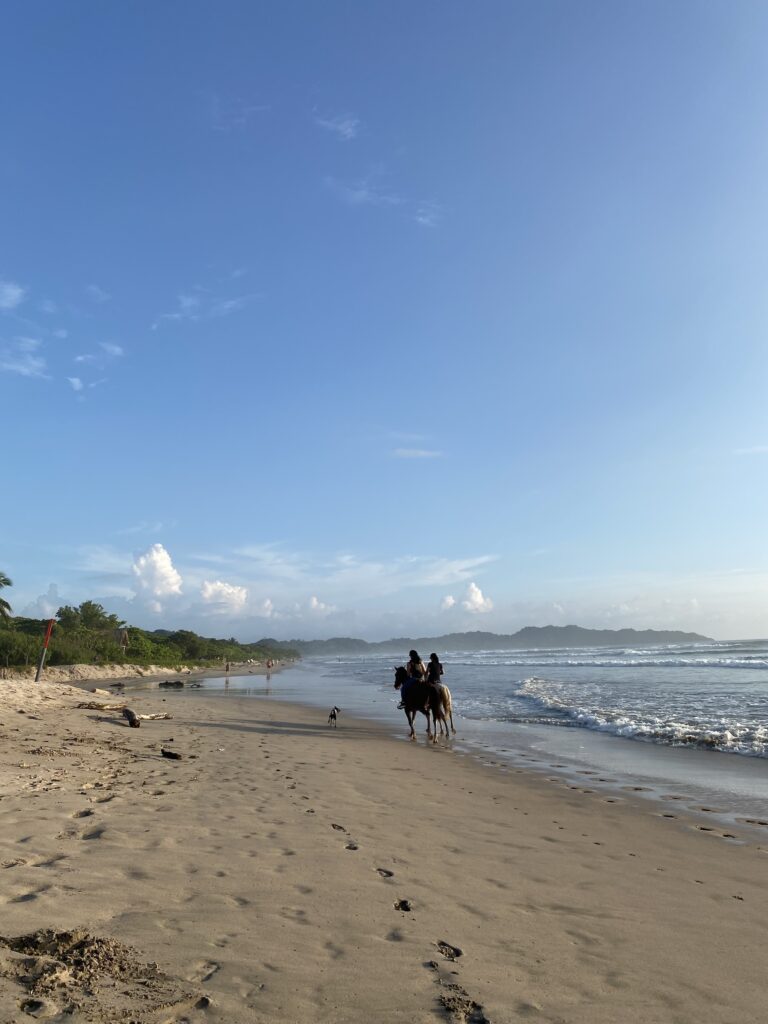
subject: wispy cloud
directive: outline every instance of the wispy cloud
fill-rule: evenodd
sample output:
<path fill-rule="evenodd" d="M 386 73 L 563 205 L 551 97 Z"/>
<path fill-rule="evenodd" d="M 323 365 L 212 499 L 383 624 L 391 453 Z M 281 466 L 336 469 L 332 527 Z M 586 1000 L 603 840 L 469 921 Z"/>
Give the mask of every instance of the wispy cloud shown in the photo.
<path fill-rule="evenodd" d="M 199 292 L 180 293 L 177 297 L 177 308 L 172 311 L 160 314 L 152 324 L 151 329 L 156 330 L 165 322 L 196 322 L 206 318 L 220 318 L 228 316 L 242 309 L 250 302 L 257 297 L 254 293 L 223 298 L 212 297 L 200 290 Z"/>
<path fill-rule="evenodd" d="M 95 284 L 90 284 L 85 287 L 85 294 L 93 302 L 101 304 L 110 300 L 112 295 Z"/>
<path fill-rule="evenodd" d="M 40 343 L 37 339 L 22 337 L 15 339 L 11 344 L 0 349 L 0 371 L 16 373 L 25 377 L 35 377 L 42 378 L 47 376 L 46 372 L 47 366 L 45 358 L 35 354 L 40 347 Z"/>
<path fill-rule="evenodd" d="M 252 296 L 246 295 L 216 302 L 211 305 L 208 311 L 208 315 L 212 317 L 222 317 L 227 316 L 242 309 L 251 300 Z"/>
<path fill-rule="evenodd" d="M 426 201 L 417 204 L 414 215 L 414 220 L 420 225 L 424 227 L 435 227 L 441 219 L 442 213 L 441 207 L 437 203 Z"/>
<path fill-rule="evenodd" d="M 757 455 L 768 454 L 768 445 L 756 445 L 749 447 L 737 449 L 733 452 L 737 455 Z"/>
<path fill-rule="evenodd" d="M 271 108 L 269 104 L 249 102 L 238 97 L 229 97 L 218 94 L 212 94 L 207 97 L 207 108 L 209 120 L 212 129 L 219 132 L 227 132 L 246 128 L 253 119 L 259 115 L 268 112 Z"/>
<path fill-rule="evenodd" d="M 442 218 L 442 209 L 438 203 L 433 201 L 421 201 L 417 202 L 386 188 L 377 181 L 374 174 L 359 179 L 344 179 L 328 176 L 324 179 L 324 185 L 342 202 L 353 207 L 370 206 L 399 209 L 402 216 L 425 228 L 435 228 Z"/>
<path fill-rule="evenodd" d="M 138 523 L 120 530 L 115 531 L 117 535 L 125 535 L 129 536 L 144 533 L 158 533 L 163 529 L 164 523 L 158 520 L 152 521 L 144 520 Z"/>
<path fill-rule="evenodd" d="M 81 392 L 84 386 L 82 380 L 77 377 L 66 377 L 74 392 Z"/>
<path fill-rule="evenodd" d="M 356 137 L 360 128 L 361 124 L 360 120 L 355 116 L 349 113 L 326 117 L 314 116 L 314 123 L 319 127 L 335 135 L 339 140 L 346 141 L 350 141 Z"/>
<path fill-rule="evenodd" d="M 99 347 L 108 355 L 112 357 L 122 357 L 124 354 L 124 350 L 120 345 L 110 342 L 102 342 Z"/>
<path fill-rule="evenodd" d="M 325 184 L 339 199 L 352 206 L 362 206 L 367 205 L 387 207 L 401 206 L 405 201 L 399 196 L 384 190 L 369 178 L 365 178 L 352 181 L 344 181 L 330 176 L 325 178 Z"/>
<path fill-rule="evenodd" d="M 23 302 L 26 297 L 27 291 L 24 287 L 14 282 L 0 278 L 0 310 L 10 310 L 15 308 Z"/>
<path fill-rule="evenodd" d="M 119 344 L 112 342 L 103 342 L 99 344 L 100 352 L 90 353 L 81 353 L 74 357 L 74 362 L 81 364 L 95 364 L 101 367 L 105 367 L 110 360 L 124 356 L 124 349 Z"/>
<path fill-rule="evenodd" d="M 58 312 L 58 307 L 56 303 L 51 300 L 46 299 L 40 302 L 39 307 L 40 311 L 47 314 L 54 314 Z"/>
<path fill-rule="evenodd" d="M 54 337 L 60 340 L 66 339 L 69 334 L 68 330 L 61 328 L 53 331 L 52 333 Z"/>
<path fill-rule="evenodd" d="M 392 455 L 396 458 L 405 459 L 431 459 L 443 457 L 443 452 L 437 450 L 433 450 L 417 448 L 397 448 L 392 451 Z"/>

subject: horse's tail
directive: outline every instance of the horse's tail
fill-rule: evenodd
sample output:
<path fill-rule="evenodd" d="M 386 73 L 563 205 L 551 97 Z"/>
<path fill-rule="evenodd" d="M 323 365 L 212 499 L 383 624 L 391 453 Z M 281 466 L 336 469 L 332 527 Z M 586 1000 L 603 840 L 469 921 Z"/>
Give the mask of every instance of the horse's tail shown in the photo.
<path fill-rule="evenodd" d="M 450 721 L 451 728 L 454 733 L 456 732 L 452 715 L 452 700 L 449 688 L 444 683 L 440 688 L 440 695 L 443 714 L 446 719 Z"/>

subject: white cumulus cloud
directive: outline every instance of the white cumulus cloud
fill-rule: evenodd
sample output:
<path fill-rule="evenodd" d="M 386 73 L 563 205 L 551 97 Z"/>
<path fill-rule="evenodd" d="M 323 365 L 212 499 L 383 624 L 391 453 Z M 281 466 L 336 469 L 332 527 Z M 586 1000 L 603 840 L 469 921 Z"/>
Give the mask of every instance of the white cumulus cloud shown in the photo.
<path fill-rule="evenodd" d="M 231 613 L 239 611 L 245 606 L 248 596 L 247 588 L 219 580 L 212 581 L 204 580 L 201 586 L 201 595 L 204 601 L 212 606 L 215 611 L 222 613 Z"/>
<path fill-rule="evenodd" d="M 488 612 L 493 609 L 493 603 L 490 597 L 486 597 L 478 586 L 474 582 L 470 582 L 467 588 L 466 595 L 462 603 L 462 607 L 467 611 L 478 614 Z"/>
<path fill-rule="evenodd" d="M 456 600 L 454 596 L 449 594 L 444 597 L 441 602 L 441 610 L 445 611 L 449 610 L 455 606 Z"/>
<path fill-rule="evenodd" d="M 332 614 L 336 609 L 333 605 L 327 604 L 321 601 L 314 595 L 309 598 L 307 607 L 310 614 L 321 617 Z"/>
<path fill-rule="evenodd" d="M 134 588 L 138 596 L 150 599 L 151 608 L 156 611 L 162 611 L 162 599 L 182 593 L 182 578 L 173 565 L 170 555 L 161 543 L 156 543 L 136 558 L 132 566 L 134 577 Z"/>

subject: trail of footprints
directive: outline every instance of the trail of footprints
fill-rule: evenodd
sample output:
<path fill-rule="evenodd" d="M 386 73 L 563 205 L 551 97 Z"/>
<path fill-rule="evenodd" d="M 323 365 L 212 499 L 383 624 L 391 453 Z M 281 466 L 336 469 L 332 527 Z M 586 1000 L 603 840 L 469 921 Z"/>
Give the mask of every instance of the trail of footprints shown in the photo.
<path fill-rule="evenodd" d="M 73 826 L 59 834 L 58 839 L 91 841 L 100 839 L 108 829 L 97 821 L 98 805 L 122 798 L 121 787 L 131 787 L 131 799 L 138 791 L 156 803 L 156 810 L 163 810 L 163 798 L 175 782 L 172 769 L 153 769 L 135 789 L 130 767 L 144 754 L 126 749 L 130 757 L 129 766 L 119 765 L 114 759 L 101 766 L 101 780 L 83 783 L 80 792 L 90 805 L 72 813 Z M 456 980 L 456 967 L 464 950 L 440 938 L 433 945 L 440 960 L 431 959 L 423 965 L 433 972 L 438 991 L 437 1002 L 457 1024 L 490 1024 L 484 1010 Z M 316 815 L 315 807 L 302 807 L 302 802 L 311 802 L 311 798 L 300 791 L 295 775 L 308 765 L 298 761 L 285 773 L 280 766 L 263 764 L 264 770 L 282 779 L 290 801 L 307 815 Z M 222 965 L 215 960 L 201 960 L 192 966 L 189 980 L 205 984 L 218 972 Z M 23 857 L 10 858 L 0 863 L 2 869 L 21 867 L 49 867 L 68 857 L 63 853 L 37 862 Z M 47 779 L 38 774 L 28 781 L 29 789 L 44 790 L 61 787 L 64 771 L 57 768 Z M 406 897 L 399 895 L 390 905 L 405 920 L 416 917 L 418 908 Z M 330 828 L 338 834 L 346 851 L 357 852 L 361 846 L 342 824 L 330 822 Z M 44 883 L 14 896 L 8 902 L 22 903 L 36 899 L 52 887 Z M 730 833 L 702 824 L 693 824 L 699 831 L 732 840 L 737 838 Z M 379 878 L 393 886 L 397 884 L 394 871 L 384 867 L 373 867 Z M 574 785 L 557 776 L 550 776 L 547 780 L 586 794 L 593 794 L 593 790 Z M 739 821 L 753 827 L 768 827 L 768 821 L 756 818 L 744 818 Z M 596 782 L 609 783 L 616 781 L 584 769 L 580 774 L 594 777 Z M 265 802 L 255 809 L 260 812 L 266 811 L 271 799 L 264 796 L 259 786 L 254 785 L 252 790 L 260 792 Z M 260 739 L 264 762 L 273 760 L 265 739 Z M 393 928 L 387 937 L 394 941 L 404 938 L 400 928 Z M 248 906 L 248 900 L 233 898 L 232 906 L 242 910 Z M 229 944 L 230 937 L 223 936 L 212 942 L 222 949 Z M 687 800 L 682 796 L 667 794 L 661 798 L 670 801 Z M 629 792 L 643 792 L 647 787 L 625 786 Z M 618 796 L 603 797 L 606 803 L 621 803 Z M 699 806 L 698 812 L 717 813 L 716 809 Z M 677 815 L 663 811 L 660 816 L 669 819 L 677 819 Z M 549 766 L 553 769 L 564 769 L 567 765 L 556 763 Z M 280 838 L 276 831 L 266 836 L 274 841 Z M 283 856 L 292 856 L 296 851 L 283 849 Z M 743 901 L 741 894 L 730 894 L 734 900 Z M 296 910 L 294 916 L 298 922 L 303 911 Z M 558 830 L 564 831 L 563 825 L 553 820 Z M 694 879 L 696 884 L 705 885 L 703 879 Z"/>

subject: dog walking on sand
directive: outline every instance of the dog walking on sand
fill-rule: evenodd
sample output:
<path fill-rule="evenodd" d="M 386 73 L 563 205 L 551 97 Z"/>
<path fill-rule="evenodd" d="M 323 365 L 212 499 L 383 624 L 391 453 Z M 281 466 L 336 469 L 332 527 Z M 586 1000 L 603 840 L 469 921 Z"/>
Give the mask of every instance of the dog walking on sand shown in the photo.
<path fill-rule="evenodd" d="M 341 710 L 338 706 L 334 706 L 331 710 L 328 717 L 328 725 L 331 726 L 332 725 L 335 729 L 337 726 L 337 716 Z"/>

